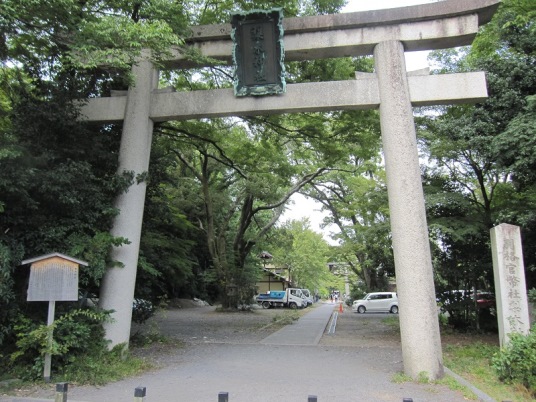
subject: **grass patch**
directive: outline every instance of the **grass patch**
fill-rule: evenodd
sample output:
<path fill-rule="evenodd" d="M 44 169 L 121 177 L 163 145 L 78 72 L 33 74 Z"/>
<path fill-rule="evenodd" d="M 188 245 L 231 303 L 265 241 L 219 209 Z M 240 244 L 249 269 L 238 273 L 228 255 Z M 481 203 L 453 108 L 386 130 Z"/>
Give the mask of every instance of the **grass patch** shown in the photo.
<path fill-rule="evenodd" d="M 78 359 L 66 368 L 64 372 L 56 375 L 55 382 L 68 382 L 72 384 L 80 384 L 101 385 L 120 380 L 124 378 L 134 376 L 149 370 L 154 367 L 150 362 L 142 358 L 134 357 L 127 352 L 124 352 L 119 346 L 110 352 L 104 353 L 99 356 L 88 356 L 83 359 Z"/>
<path fill-rule="evenodd" d="M 411 377 L 402 372 L 398 372 L 394 374 L 391 380 L 392 380 L 393 383 L 400 384 L 408 382 L 412 382 L 413 380 Z"/>
<path fill-rule="evenodd" d="M 382 323 L 386 324 L 388 326 L 392 329 L 397 331 L 398 332 L 400 331 L 399 316 L 397 315 L 389 315 L 389 316 L 383 319 L 382 318 Z"/>
<path fill-rule="evenodd" d="M 449 345 L 444 348 L 444 364 L 450 369 L 467 380 L 479 389 L 498 401 L 506 400 L 514 402 L 525 402 L 534 401 L 527 389 L 521 386 L 505 384 L 499 381 L 497 375 L 491 365 L 491 359 L 494 354 L 499 351 L 499 347 L 478 342 L 467 345 Z"/>
<path fill-rule="evenodd" d="M 272 323 L 275 324 L 284 326 L 285 325 L 289 325 L 296 321 L 303 315 L 302 310 L 283 310 L 282 313 L 275 314 L 272 318 Z"/>
<path fill-rule="evenodd" d="M 133 354 L 135 354 L 136 350 L 153 348 L 161 346 L 165 346 L 178 349 L 185 347 L 186 344 L 181 340 L 174 338 L 168 337 L 160 334 L 156 335 L 156 334 L 151 333 L 149 334 L 137 334 L 132 337 L 130 341 L 130 346 L 131 344 Z"/>
<path fill-rule="evenodd" d="M 465 386 L 460 384 L 456 379 L 450 376 L 446 375 L 441 379 L 434 382 L 436 383 L 444 385 L 448 387 L 448 388 L 452 390 L 461 392 L 464 396 L 465 399 L 470 400 L 477 400 L 476 395 L 469 389 Z"/>
<path fill-rule="evenodd" d="M 22 380 L 18 379 L 10 379 L 6 376 L 1 380 L 0 381 L 0 394 L 7 393 L 8 393 L 13 390 L 21 387 L 24 383 Z"/>
<path fill-rule="evenodd" d="M 470 400 L 477 400 L 476 396 L 466 387 L 458 383 L 453 377 L 447 376 L 441 379 L 433 381 L 430 380 L 426 372 L 421 372 L 416 380 L 402 372 L 398 372 L 392 376 L 391 381 L 398 384 L 409 382 L 413 382 L 421 384 L 427 384 L 434 385 L 432 384 L 442 385 L 448 387 L 449 389 L 463 393 L 465 399 Z M 434 392 L 436 391 L 430 388 L 430 392 Z"/>

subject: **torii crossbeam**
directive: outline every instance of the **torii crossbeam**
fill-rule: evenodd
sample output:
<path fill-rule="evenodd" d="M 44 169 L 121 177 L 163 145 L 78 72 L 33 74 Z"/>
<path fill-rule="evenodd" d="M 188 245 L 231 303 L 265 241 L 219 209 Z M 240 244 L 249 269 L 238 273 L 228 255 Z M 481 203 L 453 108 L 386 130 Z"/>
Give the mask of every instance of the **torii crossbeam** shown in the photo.
<path fill-rule="evenodd" d="M 487 97 L 484 72 L 432 76 L 406 73 L 404 51 L 440 49 L 470 44 L 481 25 L 489 21 L 499 4 L 499 0 L 447 0 L 423 5 L 376 11 L 286 19 L 283 23 L 285 34 L 285 60 L 290 61 L 374 54 L 375 74 L 357 74 L 356 80 L 287 85 L 287 94 L 267 97 L 235 98 L 231 89 L 179 92 L 157 89 L 158 71 L 145 57 L 131 68 L 136 84 L 123 94 L 108 98 L 90 99 L 82 109 L 82 114 L 87 121 L 107 123 L 124 121 L 119 160 L 119 172 L 130 171 L 139 174 L 148 171 L 153 122 L 160 121 L 231 116 L 379 108 L 386 170 L 396 275 L 400 307 L 400 329 L 405 373 L 416 379 L 423 371 L 431 380 L 443 376 L 443 365 L 429 242 L 412 106 L 478 102 Z M 101 307 L 114 311 L 113 322 L 106 324 L 106 335 L 113 345 L 128 344 L 146 185 L 142 182 L 132 185 L 128 192 L 121 195 L 115 204 L 121 212 L 115 220 L 111 234 L 128 238 L 131 243 L 112 250 L 112 259 L 123 262 L 124 268 L 108 268 L 101 289 Z M 225 62 L 230 62 L 232 52 L 231 25 L 194 26 L 189 43 L 204 55 Z M 176 51 L 173 57 L 165 63 L 166 68 L 182 68 L 195 67 Z"/>

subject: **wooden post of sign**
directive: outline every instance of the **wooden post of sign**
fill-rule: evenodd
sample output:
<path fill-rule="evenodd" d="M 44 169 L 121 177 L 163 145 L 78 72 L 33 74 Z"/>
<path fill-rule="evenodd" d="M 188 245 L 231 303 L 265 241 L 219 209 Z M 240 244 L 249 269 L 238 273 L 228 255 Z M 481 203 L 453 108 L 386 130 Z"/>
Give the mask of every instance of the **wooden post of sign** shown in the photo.
<path fill-rule="evenodd" d="M 55 311 L 55 301 L 49 301 L 48 313 L 47 324 L 48 329 L 47 342 L 47 353 L 45 354 L 44 369 L 44 379 L 46 383 L 50 383 L 51 369 L 51 355 L 50 350 L 52 346 L 53 342 L 53 326 Z"/>

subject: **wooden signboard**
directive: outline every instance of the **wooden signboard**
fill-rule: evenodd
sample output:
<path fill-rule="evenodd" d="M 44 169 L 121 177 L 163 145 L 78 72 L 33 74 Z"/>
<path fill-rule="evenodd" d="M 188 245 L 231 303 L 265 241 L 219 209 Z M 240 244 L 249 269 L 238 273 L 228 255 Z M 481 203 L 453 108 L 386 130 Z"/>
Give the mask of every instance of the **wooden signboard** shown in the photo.
<path fill-rule="evenodd" d="M 49 301 L 47 324 L 49 327 L 49 344 L 52 344 L 52 325 L 54 321 L 55 305 L 55 301 L 74 301 L 78 300 L 78 277 L 79 265 L 88 266 L 87 262 L 82 261 L 59 253 L 50 254 L 22 261 L 22 265 L 31 264 L 28 290 L 27 301 Z M 50 382 L 51 360 L 51 356 L 48 352 L 45 356 L 44 378 L 46 382 Z"/>

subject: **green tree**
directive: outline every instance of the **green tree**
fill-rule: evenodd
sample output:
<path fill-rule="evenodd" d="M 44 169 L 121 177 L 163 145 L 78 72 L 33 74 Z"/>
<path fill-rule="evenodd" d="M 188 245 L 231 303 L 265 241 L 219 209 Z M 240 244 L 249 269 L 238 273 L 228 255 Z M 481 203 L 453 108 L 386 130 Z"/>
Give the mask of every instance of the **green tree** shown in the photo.
<path fill-rule="evenodd" d="M 326 294 L 328 290 L 333 284 L 331 283 L 332 279 L 328 269 L 328 265 L 330 250 L 329 244 L 323 239 L 322 235 L 311 230 L 309 222 L 305 219 L 300 221 L 288 221 L 271 231 L 269 238 L 263 241 L 258 248 L 269 250 L 274 257 L 274 262 L 279 266 L 284 266 L 290 269 L 291 277 L 292 281 L 299 287 Z"/>
<path fill-rule="evenodd" d="M 419 120 L 422 149 L 431 162 L 424 171 L 425 181 L 426 203 L 433 245 L 437 290 L 468 289 L 493 286 L 491 255 L 489 247 L 489 228 L 503 222 L 521 225 L 525 240 L 525 257 L 529 267 L 529 279 L 534 256 L 531 244 L 534 222 L 533 215 L 534 183 L 530 168 L 531 159 L 530 126 L 535 124 L 530 101 L 536 87 L 534 48 L 535 31 L 533 20 L 527 18 L 535 7 L 519 8 L 523 3 L 528 7 L 530 2 L 505 1 L 499 12 L 477 38 L 473 47 L 434 53 L 433 57 L 440 63 L 440 70 L 450 72 L 474 70 L 484 70 L 487 74 L 489 98 L 483 103 L 473 106 L 454 106 L 446 108 L 435 108 L 437 112 Z M 467 322 L 471 315 L 464 318 Z"/>
<path fill-rule="evenodd" d="M 256 276 L 247 264 L 249 254 L 254 246 L 275 224 L 282 211 L 282 207 L 290 196 L 321 173 L 324 168 L 297 166 L 284 148 L 285 142 L 278 139 L 269 132 L 254 125 L 246 126 L 233 119 L 204 122 L 172 123 L 160 126 L 159 135 L 168 139 L 168 152 L 174 154 L 178 163 L 177 168 L 187 173 L 186 177 L 177 176 L 179 180 L 194 180 L 197 185 L 190 189 L 196 194 L 201 194 L 203 210 L 198 212 L 198 227 L 205 235 L 215 281 L 218 285 L 224 306 L 229 307 L 248 302 L 252 294 Z M 228 290 L 239 288 L 238 292 Z M 291 182 L 297 178 L 296 183 Z"/>

